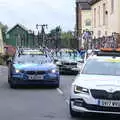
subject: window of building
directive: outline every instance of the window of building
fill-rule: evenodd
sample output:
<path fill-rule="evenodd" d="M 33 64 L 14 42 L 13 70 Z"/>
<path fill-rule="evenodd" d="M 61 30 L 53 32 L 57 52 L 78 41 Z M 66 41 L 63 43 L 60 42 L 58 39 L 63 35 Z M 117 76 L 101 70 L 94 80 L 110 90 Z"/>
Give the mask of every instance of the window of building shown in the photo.
<path fill-rule="evenodd" d="M 105 36 L 107 36 L 107 31 L 105 31 Z"/>
<path fill-rule="evenodd" d="M 94 8 L 94 27 L 96 27 L 96 8 Z"/>
<path fill-rule="evenodd" d="M 106 23 L 106 4 L 104 2 L 103 7 L 103 25 L 107 24 Z"/>
<path fill-rule="evenodd" d="M 111 13 L 115 12 L 114 11 L 114 0 L 111 0 Z"/>
<path fill-rule="evenodd" d="M 101 31 L 99 29 L 98 33 L 98 37 L 102 36 L 101 35 Z"/>
<path fill-rule="evenodd" d="M 98 11 L 98 15 L 99 19 L 98 17 L 99 22 L 98 20 L 99 27 L 100 25 L 100 7 L 99 5 Z"/>
<path fill-rule="evenodd" d="M 86 27 L 87 26 L 91 26 L 91 20 L 89 19 L 88 18 L 85 22 Z"/>

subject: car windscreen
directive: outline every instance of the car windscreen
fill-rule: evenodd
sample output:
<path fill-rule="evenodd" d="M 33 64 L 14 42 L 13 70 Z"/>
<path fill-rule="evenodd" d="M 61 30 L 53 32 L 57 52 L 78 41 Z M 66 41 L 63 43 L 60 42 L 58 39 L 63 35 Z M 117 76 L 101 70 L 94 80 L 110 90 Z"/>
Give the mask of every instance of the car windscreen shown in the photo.
<path fill-rule="evenodd" d="M 109 60 L 110 59 L 102 60 L 92 59 L 94 60 L 88 60 L 85 66 L 82 71 L 82 74 L 90 74 L 103 75 L 107 75 L 120 76 L 120 60 L 113 59 Z"/>
<path fill-rule="evenodd" d="M 72 57 L 80 57 L 80 56 L 79 52 L 75 51 L 76 52 L 58 52 L 57 55 L 59 57 L 64 57 L 62 58 L 67 57 L 69 57 L 67 58 Z"/>
<path fill-rule="evenodd" d="M 52 62 L 52 60 L 48 55 L 46 58 L 46 55 L 19 55 L 21 56 L 16 56 L 14 59 L 14 63 L 16 63 L 20 64 L 21 62 L 21 64 L 28 63 L 32 63 L 41 64 L 48 63 Z"/>

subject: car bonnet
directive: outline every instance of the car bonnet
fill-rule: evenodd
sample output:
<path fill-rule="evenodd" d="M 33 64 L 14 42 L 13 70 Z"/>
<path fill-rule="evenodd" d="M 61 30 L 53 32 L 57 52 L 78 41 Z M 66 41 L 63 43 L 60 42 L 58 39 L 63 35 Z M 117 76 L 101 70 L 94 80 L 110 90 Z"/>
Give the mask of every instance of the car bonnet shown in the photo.
<path fill-rule="evenodd" d="M 55 69 L 56 67 L 57 66 L 52 63 L 40 64 L 31 63 L 27 63 L 25 64 L 16 64 L 12 65 L 17 69 L 24 70 L 43 70 L 47 71 L 48 70 Z"/>
<path fill-rule="evenodd" d="M 73 81 L 73 85 L 77 85 L 85 88 L 92 89 L 96 89 L 109 90 L 111 88 L 115 90 L 120 90 L 120 77 L 118 76 L 103 75 L 93 75 L 81 74 L 76 77 L 74 83 Z"/>

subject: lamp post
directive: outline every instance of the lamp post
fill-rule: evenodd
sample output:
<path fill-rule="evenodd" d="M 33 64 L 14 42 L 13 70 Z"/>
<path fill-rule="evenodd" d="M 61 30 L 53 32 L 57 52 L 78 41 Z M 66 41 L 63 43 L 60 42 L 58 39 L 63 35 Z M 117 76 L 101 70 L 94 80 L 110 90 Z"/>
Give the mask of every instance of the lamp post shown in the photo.
<path fill-rule="evenodd" d="M 61 32 L 60 26 L 58 27 L 56 27 L 55 35 L 56 41 L 56 48 L 58 48 L 58 46 L 60 43 L 60 30 Z"/>

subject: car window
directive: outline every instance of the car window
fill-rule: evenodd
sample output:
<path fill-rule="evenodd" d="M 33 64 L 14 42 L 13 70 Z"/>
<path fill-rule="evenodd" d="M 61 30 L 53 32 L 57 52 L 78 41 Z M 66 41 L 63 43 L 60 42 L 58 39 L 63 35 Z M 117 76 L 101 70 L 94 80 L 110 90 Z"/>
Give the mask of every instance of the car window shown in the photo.
<path fill-rule="evenodd" d="M 14 63 L 35 63 L 40 64 L 47 63 L 50 62 L 48 63 L 52 62 L 52 60 L 48 55 L 47 57 L 44 55 L 19 55 L 21 56 L 16 56 L 14 59 Z"/>
<path fill-rule="evenodd" d="M 89 74 L 104 75 L 110 75 L 117 76 L 118 75 L 119 77 L 120 73 L 120 62 L 114 61 L 115 62 L 110 61 L 106 60 L 108 61 L 104 60 L 88 60 L 84 68 L 83 69 L 82 74 Z"/>

